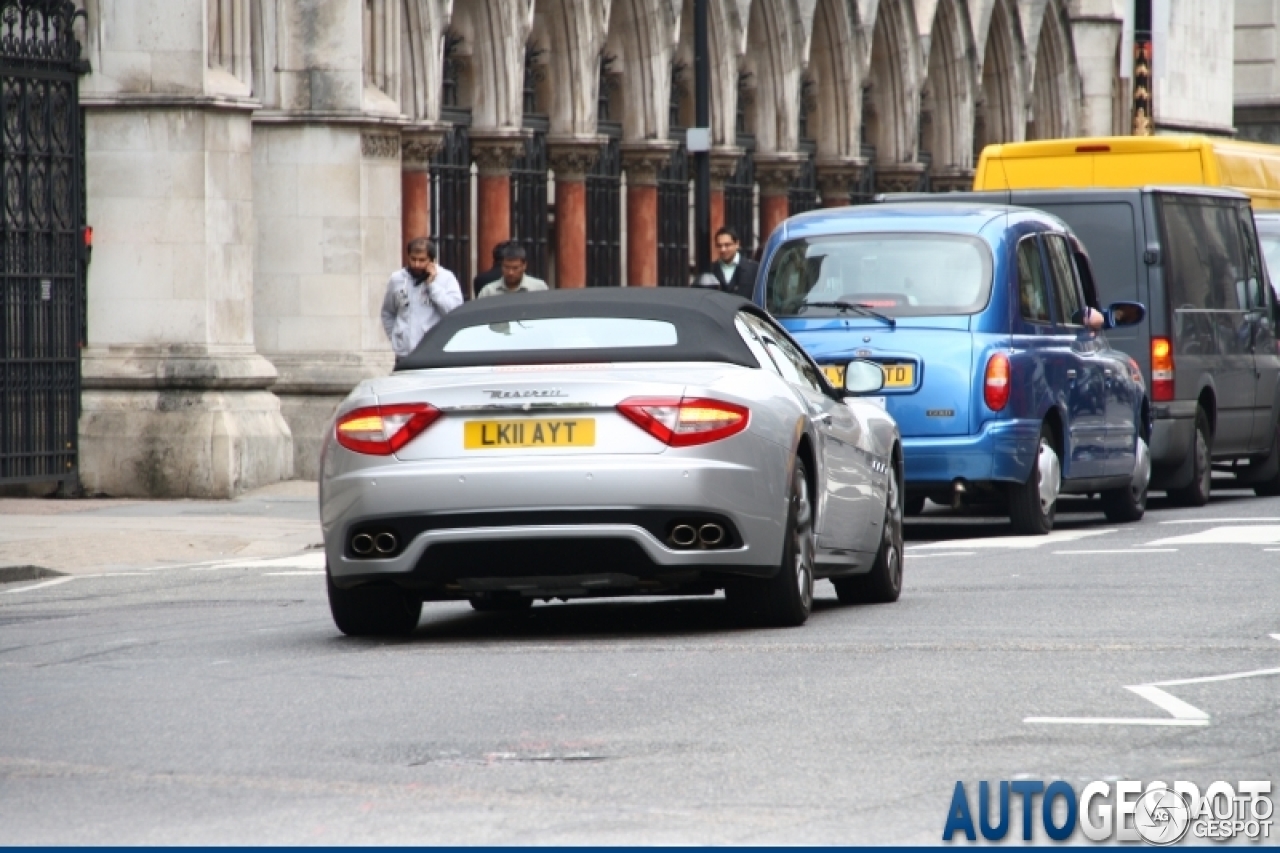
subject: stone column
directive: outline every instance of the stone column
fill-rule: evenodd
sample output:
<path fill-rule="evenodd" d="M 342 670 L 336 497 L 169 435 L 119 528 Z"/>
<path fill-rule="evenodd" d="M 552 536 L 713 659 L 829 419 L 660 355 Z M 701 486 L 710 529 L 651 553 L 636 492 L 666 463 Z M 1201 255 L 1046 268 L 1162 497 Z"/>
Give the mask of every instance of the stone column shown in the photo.
<path fill-rule="evenodd" d="M 510 180 L 510 165 L 524 153 L 524 137 L 520 131 L 486 131 L 474 130 L 471 135 L 471 153 L 478 166 L 476 255 L 482 266 L 491 255 L 494 247 L 510 238 L 511 199 Z"/>
<path fill-rule="evenodd" d="M 710 153 L 711 181 L 710 187 L 711 237 L 713 244 L 711 257 L 715 259 L 714 244 L 715 234 L 725 223 L 725 185 L 736 171 L 738 160 L 744 153 L 741 149 L 725 147 L 713 149 Z"/>
<path fill-rule="evenodd" d="M 803 154 L 773 154 L 756 156 L 755 169 L 757 181 L 760 187 L 759 232 L 758 244 L 763 245 L 772 233 L 789 215 L 788 193 L 806 159 Z"/>
<path fill-rule="evenodd" d="M 919 185 L 920 179 L 924 172 L 924 164 L 911 162 L 913 163 L 897 163 L 877 165 L 876 170 L 876 193 L 917 192 Z"/>
<path fill-rule="evenodd" d="M 1116 56 L 1121 43 L 1123 23 L 1120 18 L 1109 15 L 1089 15 L 1071 20 L 1071 33 L 1081 79 L 1082 98 L 1080 106 L 1082 136 L 1128 135 L 1132 132 L 1126 119 L 1120 128 L 1115 127 L 1117 112 L 1128 119 L 1129 109 L 1116 110 L 1115 97 L 1117 71 Z"/>
<path fill-rule="evenodd" d="M 443 139 L 443 129 L 434 129 L 425 131 L 405 132 L 402 136 L 401 165 L 402 170 L 401 183 L 402 218 L 401 243 L 402 250 L 407 241 L 420 237 L 430 236 L 430 163 L 439 149 Z"/>
<path fill-rule="evenodd" d="M 657 287 L 658 282 L 658 173 L 669 164 L 676 145 L 670 142 L 650 142 L 622 143 L 622 156 L 627 179 L 626 222 L 624 227 L 627 235 L 627 286 Z"/>
<path fill-rule="evenodd" d="M 583 288 L 587 285 L 586 242 L 586 176 L 599 154 L 601 142 L 598 138 L 549 140 L 550 164 L 554 173 L 555 187 L 556 247 L 556 283 L 558 288 Z"/>
<path fill-rule="evenodd" d="M 816 164 L 817 179 L 823 207 L 830 208 L 848 206 L 850 202 L 850 194 L 853 187 L 863 175 L 867 165 L 863 158 L 833 158 L 818 160 Z"/>
<path fill-rule="evenodd" d="M 277 370 L 254 348 L 254 228 L 251 113 L 257 106 L 248 87 L 247 33 L 229 32 L 211 40 L 204 0 L 138 0 L 128 4 L 98 4 L 102 19 L 89 28 L 94 70 L 84 81 L 87 213 L 95 229 L 94 263 L 88 268 L 87 346 L 83 354 L 80 435 L 80 475 L 85 491 L 119 496 L 229 498 L 245 490 L 292 477 L 292 438 L 277 399 L 269 390 Z M 247 16 L 248 0 L 234 10 Z"/>

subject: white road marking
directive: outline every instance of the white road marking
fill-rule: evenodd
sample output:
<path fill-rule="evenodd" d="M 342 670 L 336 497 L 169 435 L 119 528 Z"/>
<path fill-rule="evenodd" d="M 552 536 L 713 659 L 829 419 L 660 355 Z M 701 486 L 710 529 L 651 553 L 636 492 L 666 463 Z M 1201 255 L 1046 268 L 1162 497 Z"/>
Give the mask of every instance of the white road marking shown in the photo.
<path fill-rule="evenodd" d="M 1280 641 L 1280 634 L 1271 634 L 1270 636 L 1278 641 Z"/>
<path fill-rule="evenodd" d="M 906 550 L 941 549 L 957 550 L 961 549 L 984 548 L 1032 549 L 1044 546 L 1076 541 L 1084 538 L 1114 533 L 1117 529 L 1056 531 L 1043 536 L 1009 536 L 950 540 L 922 545 L 911 546 Z"/>
<path fill-rule="evenodd" d="M 1187 524 L 1243 523 L 1249 523 L 1280 522 L 1280 517 L 1226 518 L 1211 518 L 1186 519 L 1162 521 L 1158 523 L 1164 525 Z"/>
<path fill-rule="evenodd" d="M 1269 545 L 1280 544 L 1280 525 L 1269 524 L 1245 527 L 1233 526 L 1216 527 L 1190 534 L 1165 538 L 1146 543 L 1145 546 L 1208 544 L 1238 544 Z"/>
<path fill-rule="evenodd" d="M 327 560 L 323 552 L 306 552 L 281 558 L 255 559 L 224 561 L 204 569 L 192 569 L 196 570 L 241 569 L 255 569 L 259 568 L 272 569 L 318 570 L 323 571 Z"/>
<path fill-rule="evenodd" d="M 1054 551 L 1053 555 L 1107 554 L 1153 553 L 1175 553 L 1179 550 L 1175 548 L 1132 548 L 1130 549 L 1109 549 Z"/>
<path fill-rule="evenodd" d="M 1124 688 L 1159 706 L 1173 718 L 1056 717 L 1024 717 L 1024 724 L 1096 724 L 1119 725 L 1174 726 L 1209 726 L 1210 715 L 1161 689 L 1167 687 L 1212 683 L 1266 676 L 1280 675 L 1280 668 L 1230 673 L 1222 675 L 1169 680 L 1130 686 Z M 1270 634 L 1272 638 L 1280 640 L 1280 634 Z"/>
<path fill-rule="evenodd" d="M 960 551 L 955 552 L 948 552 L 921 554 L 906 554 L 905 557 L 918 558 L 935 558 L 944 557 L 967 556 L 971 556 L 976 553 L 971 551 L 966 552 Z"/>
<path fill-rule="evenodd" d="M 32 585 L 10 590 L 4 590 L 1 594 L 17 594 L 66 583 L 76 579 L 76 576 L 67 576 L 52 579 Z"/>
<path fill-rule="evenodd" d="M 323 570 L 304 570 L 300 571 L 265 572 L 263 576 L 318 576 L 326 574 Z"/>

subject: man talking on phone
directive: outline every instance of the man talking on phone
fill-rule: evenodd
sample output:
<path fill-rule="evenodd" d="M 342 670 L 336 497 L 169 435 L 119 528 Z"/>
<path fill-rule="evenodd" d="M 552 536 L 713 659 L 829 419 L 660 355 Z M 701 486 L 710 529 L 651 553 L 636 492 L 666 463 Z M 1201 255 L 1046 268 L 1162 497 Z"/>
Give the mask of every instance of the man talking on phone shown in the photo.
<path fill-rule="evenodd" d="M 444 315 L 458 308 L 463 302 L 461 289 L 454 274 L 436 263 L 437 252 L 435 244 L 426 238 L 417 238 L 408 242 L 406 251 L 408 262 L 404 268 L 393 273 L 389 280 L 381 312 L 382 323 L 397 358 L 405 357 L 416 348 L 428 330 L 438 323 Z"/>

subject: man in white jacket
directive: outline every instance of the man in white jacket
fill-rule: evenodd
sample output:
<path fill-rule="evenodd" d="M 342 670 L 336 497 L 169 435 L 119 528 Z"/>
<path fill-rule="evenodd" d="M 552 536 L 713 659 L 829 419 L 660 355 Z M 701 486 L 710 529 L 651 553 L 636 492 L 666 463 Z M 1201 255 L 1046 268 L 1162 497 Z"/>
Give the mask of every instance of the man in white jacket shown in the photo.
<path fill-rule="evenodd" d="M 428 330 L 438 323 L 446 314 L 460 306 L 463 302 L 460 286 L 454 274 L 436 263 L 437 250 L 433 242 L 425 238 L 416 238 L 407 244 L 408 263 L 406 267 L 393 273 L 389 280 L 381 312 L 382 323 L 397 358 L 405 357 L 416 348 Z"/>

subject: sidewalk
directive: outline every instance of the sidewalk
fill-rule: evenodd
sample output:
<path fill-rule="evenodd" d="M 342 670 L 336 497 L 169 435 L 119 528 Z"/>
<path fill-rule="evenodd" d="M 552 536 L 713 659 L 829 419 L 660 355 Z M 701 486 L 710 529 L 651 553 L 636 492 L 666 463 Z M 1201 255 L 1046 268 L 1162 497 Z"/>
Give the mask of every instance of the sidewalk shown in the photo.
<path fill-rule="evenodd" d="M 318 516 L 317 482 L 291 481 L 265 487 L 229 501 L 100 499 L 0 498 L 0 572 L 11 567 L 32 566 L 69 574 L 84 574 L 143 568 L 155 568 L 237 558 L 275 558 L 321 548 L 322 539 Z"/>

